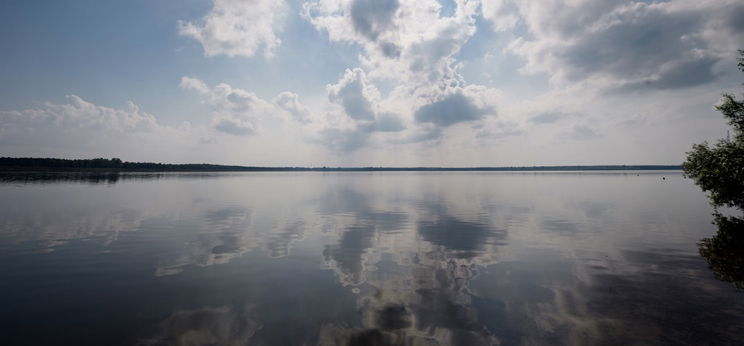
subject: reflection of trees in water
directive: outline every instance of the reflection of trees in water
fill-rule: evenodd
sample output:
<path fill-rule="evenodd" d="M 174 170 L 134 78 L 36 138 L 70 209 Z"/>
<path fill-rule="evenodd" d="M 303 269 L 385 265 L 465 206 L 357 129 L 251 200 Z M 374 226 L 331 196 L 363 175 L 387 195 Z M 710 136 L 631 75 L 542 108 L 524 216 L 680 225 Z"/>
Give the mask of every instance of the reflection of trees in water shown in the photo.
<path fill-rule="evenodd" d="M 744 219 L 724 216 L 720 214 L 715 214 L 714 223 L 718 228 L 716 235 L 710 238 L 703 239 L 699 244 L 699 254 L 705 258 L 718 279 L 733 283 L 737 288 L 744 289 Z"/>
<path fill-rule="evenodd" d="M 8 172 L 0 172 L 0 184 L 44 184 L 67 183 L 89 184 L 93 185 L 106 184 L 112 185 L 124 181 L 142 181 L 168 179 L 211 179 L 234 176 L 240 173 L 216 172 L 161 172 L 157 171 L 145 172 L 87 171 L 55 171 L 15 172 L 12 171 Z"/>
<path fill-rule="evenodd" d="M 19 172 L 4 172 L 0 174 L 0 183 L 27 184 L 45 184 L 65 182 L 96 184 L 115 184 L 123 177 L 117 172 Z M 135 176 L 129 176 L 127 177 L 135 178 Z"/>
<path fill-rule="evenodd" d="M 733 283 L 737 288 L 744 288 L 744 245 L 744 219 L 724 216 L 716 209 L 722 207 L 732 207 L 744 213 L 744 99 L 738 99 L 732 94 L 724 93 L 720 103 L 714 107 L 720 111 L 733 130 L 726 138 L 719 139 L 712 147 L 706 142 L 694 145 L 683 164 L 685 175 L 690 178 L 704 191 L 708 193 L 711 204 L 716 210 L 713 223 L 718 226 L 718 232 L 714 237 L 701 240 L 699 244 L 699 253 L 706 258 L 717 278 Z M 738 69 L 744 73 L 744 50 L 739 50 Z"/>

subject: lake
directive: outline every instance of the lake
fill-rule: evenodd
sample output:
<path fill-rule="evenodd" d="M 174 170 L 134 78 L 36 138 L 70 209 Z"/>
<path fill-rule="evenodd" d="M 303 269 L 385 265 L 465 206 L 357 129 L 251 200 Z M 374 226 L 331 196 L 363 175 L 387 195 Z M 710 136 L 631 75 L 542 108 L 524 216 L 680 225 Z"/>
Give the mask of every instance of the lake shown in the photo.
<path fill-rule="evenodd" d="M 241 173 L 3 174 L 0 179 L 0 343 L 6 345 L 244 345 L 419 345 L 744 344 L 744 294 L 730 283 L 719 281 L 698 252 L 697 242 L 716 233 L 706 195 L 679 172 L 465 172 Z"/>

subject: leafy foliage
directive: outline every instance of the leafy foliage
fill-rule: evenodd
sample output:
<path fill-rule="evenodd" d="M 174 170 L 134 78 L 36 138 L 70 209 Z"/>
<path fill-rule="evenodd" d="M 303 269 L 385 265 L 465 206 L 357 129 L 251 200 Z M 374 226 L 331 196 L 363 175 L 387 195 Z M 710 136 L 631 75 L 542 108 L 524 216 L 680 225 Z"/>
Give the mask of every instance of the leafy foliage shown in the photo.
<path fill-rule="evenodd" d="M 716 208 L 723 206 L 737 208 L 744 212 L 744 100 L 738 100 L 731 94 L 724 94 L 720 104 L 715 107 L 726 118 L 733 129 L 733 136 L 722 139 L 712 147 L 705 143 L 694 145 L 692 151 L 687 153 L 687 161 L 682 165 L 686 176 L 691 177 L 700 188 L 709 193 L 711 204 Z M 718 227 L 716 235 L 702 240 L 698 245 L 700 255 L 706 259 L 717 278 L 734 284 L 737 288 L 744 289 L 744 219 L 731 216 L 724 216 L 716 210 L 713 223 Z M 744 73 L 744 51 L 740 50 L 740 58 L 738 58 L 738 68 Z"/>
<path fill-rule="evenodd" d="M 682 165 L 686 175 L 694 180 L 704 191 L 709 192 L 712 204 L 716 207 L 722 206 L 735 207 L 744 210 L 744 100 L 737 100 L 732 94 L 724 94 L 721 103 L 715 107 L 728 121 L 733 128 L 733 138 L 720 139 L 715 146 L 711 147 L 707 143 L 695 144 L 692 151 L 688 152 L 687 161 Z M 739 69 L 744 73 L 744 51 L 739 50 L 741 57 L 738 64 Z"/>
<path fill-rule="evenodd" d="M 721 206 L 736 207 L 744 210 L 744 141 L 721 140 L 712 148 L 706 143 L 694 145 L 692 151 L 688 153 L 687 161 L 682 165 L 687 176 L 695 180 L 695 183 L 710 194 L 711 203 L 717 207 Z"/>

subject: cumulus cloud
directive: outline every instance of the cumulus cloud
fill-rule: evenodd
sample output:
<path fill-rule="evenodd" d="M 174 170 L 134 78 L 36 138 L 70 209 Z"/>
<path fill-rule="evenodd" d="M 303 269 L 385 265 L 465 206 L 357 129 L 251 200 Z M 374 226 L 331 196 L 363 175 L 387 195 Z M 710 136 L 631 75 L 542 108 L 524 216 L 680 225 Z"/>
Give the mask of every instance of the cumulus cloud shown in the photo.
<path fill-rule="evenodd" d="M 336 84 L 328 85 L 327 89 L 329 101 L 341 107 L 342 115 L 336 123 L 328 123 L 325 129 L 320 132 L 325 144 L 337 150 L 349 152 L 358 149 L 365 145 L 371 134 L 377 132 L 383 133 L 398 132 L 406 129 L 400 115 L 385 109 L 381 104 L 381 96 L 379 90 L 372 84 L 363 70 L 359 68 L 347 69 L 344 74 Z"/>
<path fill-rule="evenodd" d="M 388 0 L 382 1 L 360 0 L 318 0 L 304 3 L 303 14 L 318 30 L 327 32 L 331 41 L 356 43 L 363 48 L 364 53 L 360 58 L 363 67 L 374 78 L 378 77 L 402 81 L 414 88 L 424 84 L 438 83 L 443 79 L 452 78 L 454 73 L 452 65 L 454 61 L 453 56 L 475 32 L 475 18 L 478 6 L 477 2 L 464 0 L 457 2 L 457 9 L 452 16 L 441 16 L 441 6 L 438 1 Z"/>
<path fill-rule="evenodd" d="M 197 79 L 183 76 L 180 86 L 185 89 L 195 90 L 205 97 L 205 102 L 213 109 L 212 116 L 212 127 L 217 130 L 228 134 L 237 135 L 248 135 L 256 133 L 260 117 L 270 114 L 274 107 L 268 102 L 260 98 L 253 93 L 242 89 L 236 88 L 222 82 L 210 90 L 205 83 Z"/>
<path fill-rule="evenodd" d="M 296 93 L 288 92 L 281 92 L 277 97 L 272 100 L 275 105 L 291 114 L 295 119 L 301 123 L 306 124 L 312 121 L 311 117 L 311 113 L 309 109 L 300 103 L 299 97 Z"/>
<path fill-rule="evenodd" d="M 194 39 L 201 44 L 207 56 L 225 55 L 230 56 L 252 56 L 259 53 L 267 57 L 272 56 L 274 50 L 280 45 L 281 41 L 276 34 L 278 23 L 286 10 L 285 1 L 261 0 L 242 1 L 238 0 L 213 0 L 213 9 L 197 22 L 178 21 L 178 29 L 180 34 Z"/>
<path fill-rule="evenodd" d="M 341 79 L 338 83 L 327 87 L 328 95 L 330 101 L 340 104 L 348 116 L 356 120 L 370 120 L 374 119 L 374 112 L 372 103 L 375 99 L 379 99 L 379 93 L 376 88 L 370 85 L 363 70 L 358 68 L 351 70 L 347 70 Z"/>
<path fill-rule="evenodd" d="M 519 20 L 517 2 L 509 0 L 483 0 L 481 6 L 483 17 L 491 21 L 495 30 L 499 31 L 503 31 L 514 28 L 517 24 Z"/>
<path fill-rule="evenodd" d="M 143 111 L 133 102 L 127 102 L 127 109 L 117 109 L 99 106 L 84 100 L 76 95 L 67 95 L 68 103 L 64 104 L 44 103 L 41 108 L 18 111 L 0 111 L 0 124 L 3 129 L 24 130 L 32 130 L 40 127 L 51 126 L 69 128 L 86 128 L 94 130 L 128 133 L 133 132 L 150 132 L 158 126 L 157 122 L 154 116 Z"/>
<path fill-rule="evenodd" d="M 496 114 L 495 102 L 500 98 L 499 92 L 493 89 L 476 85 L 469 85 L 465 87 L 448 87 L 423 99 L 423 103 L 414 111 L 414 119 L 420 126 L 420 131 L 412 136 L 412 141 L 424 141 L 439 140 L 448 127 L 462 123 L 470 122 L 474 123 L 473 129 L 482 129 L 488 119 L 493 119 Z M 490 128 L 486 131 L 481 130 L 473 135 L 480 137 L 502 132 L 503 122 L 489 122 Z"/>
<path fill-rule="evenodd" d="M 724 58 L 729 59 L 735 52 L 736 44 L 744 41 L 744 27 L 730 17 L 736 13 L 744 13 L 744 4 L 733 0 L 711 2 L 703 5 L 696 1 L 686 0 L 663 2 L 654 2 L 619 0 L 583 0 L 568 2 L 555 0 L 543 1 L 484 0 L 483 16 L 492 21 L 497 30 L 512 28 L 519 18 L 529 33 L 516 38 L 507 49 L 527 61 L 522 70 L 526 73 L 546 72 L 557 82 L 593 81 L 612 89 L 629 89 L 640 88 L 675 89 L 703 84 L 716 79 L 715 64 Z"/>
<path fill-rule="evenodd" d="M 160 125 L 155 116 L 142 110 L 139 106 L 130 101 L 124 108 L 114 108 L 98 105 L 83 99 L 76 95 L 68 95 L 66 103 L 58 103 L 46 102 L 35 108 L 19 110 L 0 111 L 0 143 L 7 150 L 17 155 L 40 155 L 81 156 L 99 155 L 108 156 L 134 152 L 145 149 L 149 145 L 159 146 L 154 152 L 182 144 L 184 138 L 193 131 L 190 124 L 186 123 L 176 127 Z"/>
<path fill-rule="evenodd" d="M 393 18 L 400 5 L 398 0 L 354 0 L 351 4 L 350 13 L 354 29 L 359 33 L 373 41 L 377 40 L 378 36 L 389 29 L 393 23 Z"/>
<path fill-rule="evenodd" d="M 285 112 L 291 115 L 293 119 L 303 123 L 309 122 L 311 118 L 309 110 L 300 103 L 296 94 L 289 92 L 282 92 L 271 102 L 263 99 L 251 92 L 239 88 L 235 88 L 223 82 L 210 89 L 202 80 L 185 76 L 181 78 L 180 87 L 184 89 L 196 91 L 203 96 L 203 101 L 212 108 L 212 118 L 211 125 L 215 130 L 225 133 L 239 136 L 255 134 L 258 130 L 261 119 L 279 115 Z"/>
<path fill-rule="evenodd" d="M 454 13 L 443 16 L 441 4 L 437 1 L 389 0 L 381 1 L 359 0 L 318 0 L 304 3 L 302 15 L 320 31 L 326 32 L 331 41 L 353 43 L 363 48 L 359 58 L 362 67 L 347 71 L 338 83 L 328 88 L 330 101 L 342 106 L 345 114 L 358 125 L 356 132 L 402 131 L 405 117 L 413 121 L 404 142 L 412 142 L 438 138 L 449 125 L 469 121 L 476 121 L 493 112 L 494 100 L 480 96 L 495 91 L 481 86 L 467 84 L 459 72 L 455 57 L 462 47 L 475 32 L 475 17 L 478 13 L 479 2 L 466 0 L 456 1 Z M 376 82 L 392 83 L 394 87 L 385 97 L 372 85 Z M 386 112 L 400 115 L 381 119 L 379 104 L 395 105 Z M 340 132 L 333 132 L 336 139 Z"/>

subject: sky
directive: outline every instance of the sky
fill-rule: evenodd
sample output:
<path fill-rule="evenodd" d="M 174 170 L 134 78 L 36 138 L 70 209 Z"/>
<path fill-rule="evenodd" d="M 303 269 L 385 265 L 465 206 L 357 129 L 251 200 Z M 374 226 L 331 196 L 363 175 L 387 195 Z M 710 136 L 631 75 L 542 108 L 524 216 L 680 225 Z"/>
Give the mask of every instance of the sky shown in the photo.
<path fill-rule="evenodd" d="M 246 0 L 115 0 L 7 1 L 0 4 L 0 156 L 62 157 L 67 158 L 118 157 L 126 161 L 189 162 L 270 166 L 478 166 L 624 164 L 680 164 L 694 143 L 726 137 L 727 124 L 714 107 L 723 92 L 741 94 L 744 77 L 736 68 L 737 49 L 744 49 L 744 2 L 737 0 L 622 1 L 618 0 Z"/>

